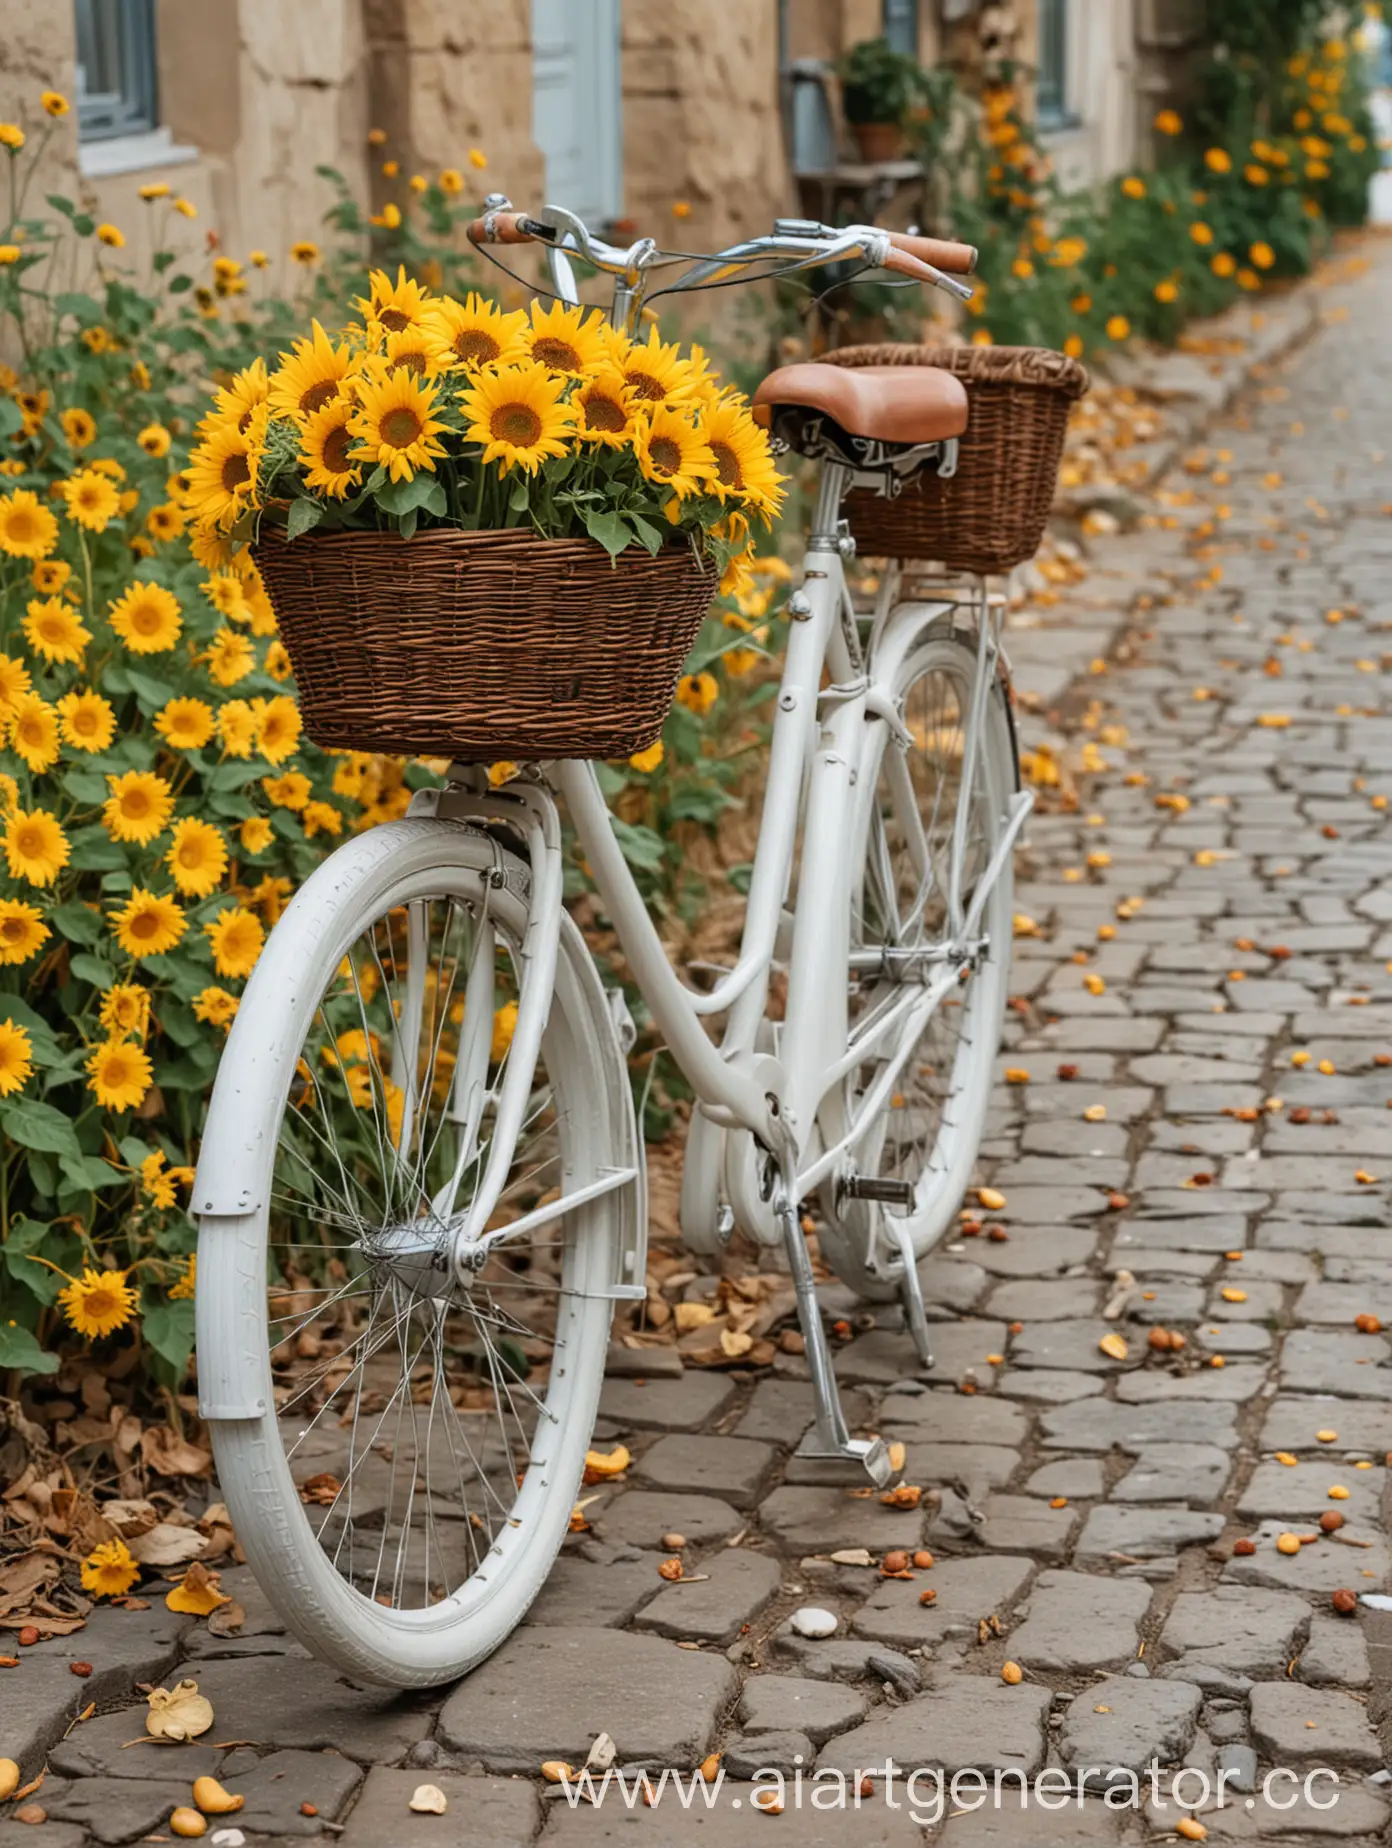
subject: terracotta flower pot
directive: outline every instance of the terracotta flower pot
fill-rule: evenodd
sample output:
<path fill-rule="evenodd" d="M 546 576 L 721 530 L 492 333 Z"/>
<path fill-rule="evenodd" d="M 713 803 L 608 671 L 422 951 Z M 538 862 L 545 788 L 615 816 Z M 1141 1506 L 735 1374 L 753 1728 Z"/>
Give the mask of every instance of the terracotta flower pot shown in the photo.
<path fill-rule="evenodd" d="M 900 124 L 893 122 L 863 122 L 851 124 L 863 160 L 868 164 L 902 159 L 904 148 L 904 131 Z"/>

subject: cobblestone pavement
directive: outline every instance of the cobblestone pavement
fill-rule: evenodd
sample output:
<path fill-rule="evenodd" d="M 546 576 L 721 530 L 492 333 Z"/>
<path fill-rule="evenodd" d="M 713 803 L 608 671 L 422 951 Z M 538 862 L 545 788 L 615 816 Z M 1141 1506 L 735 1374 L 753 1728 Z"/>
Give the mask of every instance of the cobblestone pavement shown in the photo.
<path fill-rule="evenodd" d="M 247 1805 L 232 1821 L 249 1837 L 299 1838 L 336 1824 L 345 1848 L 447 1841 L 459 1847 L 725 1844 L 770 1837 L 847 1848 L 1059 1848 L 1171 1838 L 1182 1814 L 1160 1785 L 1138 1809 L 1110 1810 L 1097 1795 L 1049 1811 L 967 1810 L 925 1830 L 878 1790 L 856 1809 L 760 1817 L 732 1784 L 715 1810 L 572 1808 L 535 1778 L 543 1758 L 581 1761 L 603 1728 L 627 1765 L 692 1767 L 717 1748 L 732 1781 L 761 1766 L 1055 1768 L 1162 1765 L 1228 1772 L 1229 1807 L 1204 1817 L 1213 1841 L 1385 1840 L 1381 1737 L 1392 1645 L 1375 1610 L 1338 1615 L 1332 1593 L 1381 1591 L 1390 1574 L 1384 1457 L 1392 1446 L 1392 1346 L 1357 1317 L 1392 1317 L 1392 1114 L 1392 851 L 1381 806 L 1392 793 L 1392 740 L 1380 690 L 1392 620 L 1391 260 L 1376 254 L 1370 275 L 1328 295 L 1323 327 L 1208 438 L 1208 470 L 1172 477 L 1156 525 L 1099 544 L 1089 578 L 1019 639 L 1026 744 L 1066 739 L 1065 764 L 1089 760 L 1076 809 L 1035 819 L 1018 904 L 1038 925 L 1017 943 L 1016 995 L 983 1175 L 1007 1200 L 923 1266 L 937 1332 L 937 1368 L 922 1378 L 896 1311 L 861 1318 L 837 1357 L 855 1421 L 906 1445 L 908 1480 L 941 1489 L 915 1510 L 852 1494 L 788 1455 L 812 1408 L 793 1357 L 762 1378 L 704 1371 L 609 1380 L 601 1430 L 636 1453 L 628 1479 L 603 1491 L 522 1631 L 470 1680 L 430 1699 L 357 1691 L 302 1656 L 238 1568 L 225 1578 L 248 1611 L 242 1634 L 222 1639 L 163 1610 L 99 1612 L 80 1639 L 95 1677 L 73 1684 L 70 1640 L 37 1645 L 0 1688 L 0 1747 L 30 1764 L 90 1697 L 100 1710 L 49 1752 L 42 1830 L 0 1820 L 0 1847 L 157 1838 L 195 1773 L 216 1768 Z M 217 1711 L 218 1746 L 122 1750 L 142 1729 L 131 1686 L 192 1674 Z M 1190 491 L 1228 506 L 1219 553 L 1192 556 Z M 1284 1782 L 1259 1796 L 1269 1768 L 1334 1767 L 1338 1786 Z M 445 1819 L 408 1813 L 409 1792 L 428 1776 L 451 1800 Z M 795 1635 L 789 1614 L 811 1604 L 836 1616 L 829 1641 Z M 656 1568 L 680 1532 L 689 1582 L 665 1585 Z M 936 1563 L 885 1573 L 885 1552 L 923 1547 Z"/>

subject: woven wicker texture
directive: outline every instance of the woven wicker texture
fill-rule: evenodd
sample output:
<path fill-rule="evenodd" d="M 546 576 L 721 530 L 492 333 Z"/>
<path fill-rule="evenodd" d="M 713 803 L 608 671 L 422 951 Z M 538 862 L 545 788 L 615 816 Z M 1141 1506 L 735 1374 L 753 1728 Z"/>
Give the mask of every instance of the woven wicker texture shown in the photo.
<path fill-rule="evenodd" d="M 529 533 L 431 529 L 407 541 L 392 533 L 310 533 L 290 542 L 276 530 L 265 530 L 255 553 L 295 671 L 306 733 L 319 746 L 483 762 L 507 759 L 628 756 L 656 742 L 670 707 L 680 670 L 714 594 L 718 577 L 685 547 L 671 546 L 654 558 L 635 546 L 615 559 L 588 539 L 542 540 Z"/>
<path fill-rule="evenodd" d="M 970 401 L 969 428 L 959 440 L 958 473 L 946 480 L 924 471 L 893 500 L 860 489 L 849 494 L 844 508 L 861 551 L 873 555 L 937 560 L 951 569 L 984 574 L 1005 572 L 1030 559 L 1038 549 L 1053 499 L 1070 406 L 1090 388 L 1087 370 L 1066 355 L 1047 349 L 973 346 L 934 348 L 889 343 L 845 348 L 825 355 L 828 361 L 845 366 L 932 366 L 951 371 L 966 384 Z"/>

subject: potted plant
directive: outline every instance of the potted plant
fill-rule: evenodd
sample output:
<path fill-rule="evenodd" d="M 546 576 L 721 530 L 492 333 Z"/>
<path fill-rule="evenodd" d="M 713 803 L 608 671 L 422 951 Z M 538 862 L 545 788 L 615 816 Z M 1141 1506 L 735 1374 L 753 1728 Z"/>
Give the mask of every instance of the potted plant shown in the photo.
<path fill-rule="evenodd" d="M 844 114 L 856 137 L 862 157 L 868 162 L 895 160 L 903 155 L 905 124 L 911 109 L 925 95 L 925 75 L 914 58 L 894 50 L 883 36 L 855 44 L 840 65 Z"/>

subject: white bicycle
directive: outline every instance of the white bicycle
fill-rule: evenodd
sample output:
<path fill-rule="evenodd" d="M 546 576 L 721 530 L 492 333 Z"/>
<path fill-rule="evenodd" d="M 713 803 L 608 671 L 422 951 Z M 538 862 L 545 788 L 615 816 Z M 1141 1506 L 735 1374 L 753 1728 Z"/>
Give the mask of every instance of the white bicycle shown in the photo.
<path fill-rule="evenodd" d="M 231 1030 L 212 1098 L 196 1181 L 198 1377 L 222 1489 L 254 1572 L 289 1628 L 316 1654 L 363 1679 L 414 1687 L 457 1678 L 506 1639 L 540 1589 L 568 1530 L 598 1406 L 614 1304 L 645 1300 L 645 1165 L 624 1056 L 632 1031 L 621 993 L 607 990 L 562 900 L 561 796 L 593 880 L 656 1027 L 695 1093 L 682 1202 L 683 1233 L 696 1252 L 718 1255 L 735 1230 L 787 1253 L 818 1411 L 803 1450 L 887 1482 L 886 1446 L 850 1436 L 838 1399 L 799 1203 L 818 1204 L 820 1251 L 846 1282 L 869 1298 L 900 1297 L 925 1364 L 929 1334 L 915 1266 L 954 1220 L 979 1150 L 1002 1016 L 1012 928 L 1011 849 L 1025 820 L 995 601 L 903 598 L 891 569 L 868 617 L 853 608 L 843 568 L 854 548 L 839 507 L 852 485 L 894 494 L 916 469 L 952 470 L 968 410 L 963 386 L 944 371 L 800 365 L 773 372 L 755 394 L 777 440 L 822 464 L 815 517 L 791 617 L 742 947 L 736 965 L 701 993 L 674 972 L 622 855 L 591 763 L 541 763 L 498 792 L 468 766 L 413 799 L 408 817 L 350 840 L 316 870 L 273 929 Z M 475 241 L 544 243 L 556 293 L 577 300 L 571 258 L 615 277 L 613 320 L 631 327 L 655 276 L 680 265 L 673 289 L 858 259 L 963 294 L 974 252 L 934 240 L 796 221 L 707 259 L 604 244 L 558 207 L 525 219 L 495 197 Z M 354 1112 L 322 1107 L 331 1077 L 360 1087 Z M 786 970 L 786 1006 L 769 1018 L 770 976 Z"/>

